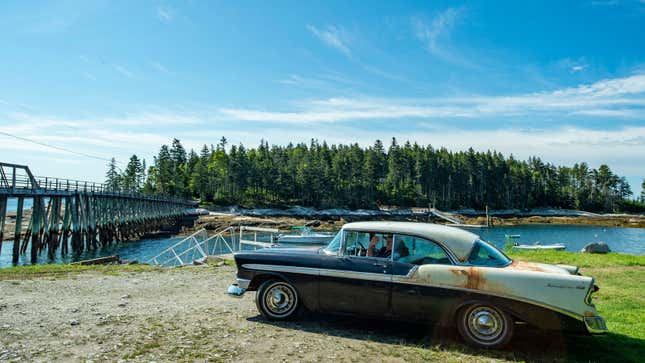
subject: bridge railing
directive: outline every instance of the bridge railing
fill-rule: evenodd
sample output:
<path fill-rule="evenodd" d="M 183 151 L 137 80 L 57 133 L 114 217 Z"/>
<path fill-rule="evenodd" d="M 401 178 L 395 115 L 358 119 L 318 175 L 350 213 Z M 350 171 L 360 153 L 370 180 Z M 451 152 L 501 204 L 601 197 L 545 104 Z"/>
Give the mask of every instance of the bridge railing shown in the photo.
<path fill-rule="evenodd" d="M 138 197 L 144 199 L 165 201 L 183 204 L 187 204 L 187 200 L 173 197 L 157 196 L 147 195 L 135 190 L 123 190 L 108 184 L 70 179 L 41 176 L 34 176 L 27 166 L 0 162 L 0 189 L 11 192 L 22 191 L 38 191 L 59 192 L 82 193 L 99 193 L 133 197 Z"/>

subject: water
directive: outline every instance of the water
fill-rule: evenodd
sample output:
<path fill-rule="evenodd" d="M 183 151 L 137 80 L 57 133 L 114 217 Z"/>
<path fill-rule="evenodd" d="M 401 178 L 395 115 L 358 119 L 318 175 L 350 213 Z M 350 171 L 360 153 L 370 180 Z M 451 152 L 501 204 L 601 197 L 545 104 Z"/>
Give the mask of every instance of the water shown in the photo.
<path fill-rule="evenodd" d="M 7 212 L 15 213 L 17 210 L 18 199 L 16 198 L 8 198 L 7 205 Z M 25 198 L 23 204 L 23 208 L 24 210 L 31 209 L 33 206 L 33 199 L 31 198 Z"/>
<path fill-rule="evenodd" d="M 560 243 L 565 245 L 567 251 L 578 252 L 587 244 L 593 242 L 606 242 L 613 252 L 627 253 L 638 255 L 645 254 L 645 228 L 604 227 L 600 226 L 574 225 L 535 224 L 533 225 L 503 226 L 475 230 L 471 230 L 488 241 L 493 242 L 498 248 L 503 248 L 506 242 L 505 235 L 520 235 L 518 242 L 522 244 L 533 244 L 537 242 L 543 245 Z"/>
<path fill-rule="evenodd" d="M 547 224 L 543 225 L 528 225 L 497 227 L 478 229 L 472 229 L 472 231 L 501 248 L 505 245 L 505 234 L 521 235 L 519 240 L 520 244 L 532 244 L 539 241 L 542 245 L 560 243 L 566 245 L 566 250 L 577 252 L 589 243 L 602 241 L 608 244 L 612 251 L 640 255 L 645 254 L 645 228 L 632 228 L 572 225 L 558 225 Z M 53 260 L 49 261 L 44 254 L 40 258 L 39 263 L 64 263 L 117 254 L 123 259 L 145 262 L 182 239 L 183 238 L 171 238 L 167 239 L 147 240 L 124 243 L 94 251 L 87 251 L 79 256 L 68 255 L 65 259 L 58 256 Z M 11 259 L 12 243 L 5 241 L 0 254 L 0 267 L 11 266 Z M 21 256 L 20 264 L 29 264 L 28 256 Z M 251 235 L 245 238 L 252 239 Z"/>

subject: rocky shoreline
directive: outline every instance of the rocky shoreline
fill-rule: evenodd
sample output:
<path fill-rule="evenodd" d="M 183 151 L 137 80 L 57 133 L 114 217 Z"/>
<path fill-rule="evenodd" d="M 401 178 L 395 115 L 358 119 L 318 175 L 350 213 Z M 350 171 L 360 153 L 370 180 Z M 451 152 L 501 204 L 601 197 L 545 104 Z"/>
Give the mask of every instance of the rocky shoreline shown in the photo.
<path fill-rule="evenodd" d="M 195 222 L 194 227 L 183 227 L 181 235 L 204 228 L 208 230 L 219 230 L 232 226 L 257 226 L 270 227 L 287 230 L 294 226 L 312 225 L 316 230 L 338 230 L 345 223 L 364 220 L 388 220 L 439 223 L 444 224 L 446 221 L 429 213 L 427 209 L 418 208 L 404 209 L 356 210 L 335 209 L 321 210 L 299 207 L 287 209 L 246 209 L 235 207 L 230 207 L 205 211 Z M 550 209 L 540 209 L 536 210 L 494 210 L 490 212 L 491 226 L 507 226 L 529 224 L 556 224 L 589 225 L 612 227 L 645 228 L 645 215 L 631 214 L 598 214 L 581 211 Z M 467 209 L 447 212 L 445 213 L 460 220 L 463 224 L 476 225 L 486 225 L 486 212 Z M 4 241 L 13 241 L 15 222 L 15 214 L 8 213 L 4 231 Z M 26 231 L 31 210 L 26 210 L 22 230 Z"/>

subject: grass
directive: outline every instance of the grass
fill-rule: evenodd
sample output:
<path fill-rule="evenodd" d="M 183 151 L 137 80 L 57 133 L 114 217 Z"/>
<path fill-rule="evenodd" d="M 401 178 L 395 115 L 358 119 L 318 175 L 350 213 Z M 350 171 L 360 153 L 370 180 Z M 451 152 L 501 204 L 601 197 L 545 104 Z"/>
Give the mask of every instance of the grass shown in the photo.
<path fill-rule="evenodd" d="M 617 253 L 601 254 L 593 254 L 579 253 L 560 251 L 511 251 L 504 252 L 513 259 L 524 261 L 538 262 L 552 264 L 565 264 L 577 266 L 583 268 L 592 267 L 590 268 L 627 266 L 645 266 L 645 255 L 633 255 Z"/>
<path fill-rule="evenodd" d="M 569 361 L 610 361 L 635 362 L 642 361 L 645 353 L 645 256 L 638 256 L 614 253 L 604 255 L 551 251 L 527 251 L 525 252 L 510 252 L 509 257 L 519 260 L 555 264 L 565 264 L 579 266 L 583 275 L 594 277 L 600 289 L 594 296 L 594 303 L 600 314 L 605 318 L 610 333 L 600 336 L 579 336 L 565 337 L 562 341 L 566 355 L 557 357 Z M 557 359 L 546 349 L 524 355 L 520 355 L 521 359 L 531 361 Z"/>
<path fill-rule="evenodd" d="M 109 275 L 116 275 L 127 272 L 137 272 L 161 270 L 161 268 L 144 264 L 122 265 L 85 265 L 63 264 L 42 264 L 38 265 L 18 266 L 4 268 L 0 268 L 0 280 L 23 279 L 28 278 L 48 276 L 59 276 L 72 275 L 85 272 L 97 272 Z"/>

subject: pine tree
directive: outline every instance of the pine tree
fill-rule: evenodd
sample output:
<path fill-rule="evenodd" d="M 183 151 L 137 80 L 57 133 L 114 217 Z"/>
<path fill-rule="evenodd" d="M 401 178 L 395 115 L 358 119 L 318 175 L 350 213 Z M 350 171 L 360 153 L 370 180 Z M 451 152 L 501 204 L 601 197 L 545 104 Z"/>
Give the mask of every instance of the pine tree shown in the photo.
<path fill-rule="evenodd" d="M 124 191 L 131 192 L 139 192 L 141 188 L 141 183 L 142 179 L 141 176 L 143 169 L 142 163 L 136 155 L 132 155 L 127 165 L 125 170 L 121 176 L 121 187 Z"/>
<path fill-rule="evenodd" d="M 119 191 L 120 181 L 120 176 L 117 170 L 118 168 L 116 160 L 113 156 L 108 165 L 108 170 L 106 173 L 106 187 L 111 191 Z"/>

